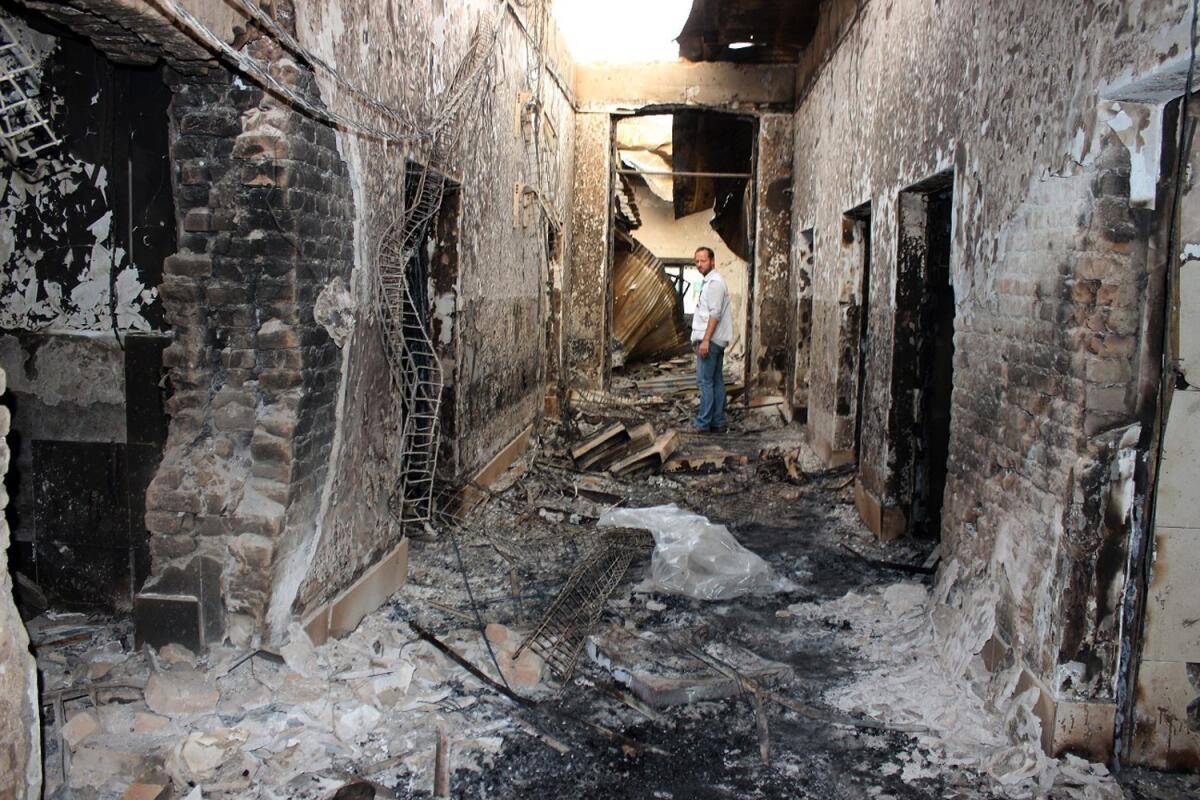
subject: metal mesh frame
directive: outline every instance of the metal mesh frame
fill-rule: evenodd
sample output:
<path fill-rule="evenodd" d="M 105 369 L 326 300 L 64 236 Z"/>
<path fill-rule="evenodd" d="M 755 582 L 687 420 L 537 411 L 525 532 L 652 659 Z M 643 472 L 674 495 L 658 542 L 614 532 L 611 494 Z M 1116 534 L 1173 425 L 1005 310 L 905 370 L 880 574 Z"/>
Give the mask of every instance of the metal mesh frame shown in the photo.
<path fill-rule="evenodd" d="M 36 66 L 5 20 L 0 16 L 0 140 L 6 157 L 15 164 L 25 165 L 59 144 L 61 140 L 55 134 L 44 115 L 37 99 L 38 92 L 33 79 Z"/>
<path fill-rule="evenodd" d="M 485 15 L 473 39 L 471 49 L 460 66 L 438 112 L 426 164 L 412 164 L 402 181 L 414 180 L 415 192 L 404 192 L 405 205 L 383 230 L 375 256 L 375 303 L 382 330 L 391 390 L 397 399 L 400 434 L 395 447 L 397 474 L 389 500 L 389 509 L 404 531 L 411 525 L 429 525 L 433 517 L 437 461 L 440 439 L 440 405 L 444 380 L 441 364 L 422 312 L 409 285 L 408 269 L 445 199 L 448 168 L 469 111 L 475 105 L 484 82 L 484 67 L 494 47 L 497 33 L 495 19 Z"/>
<path fill-rule="evenodd" d="M 653 539 L 646 530 L 617 528 L 607 531 L 593 551 L 585 557 L 572 573 L 533 632 L 522 643 L 513 658 L 528 648 L 540 656 L 563 687 L 569 681 L 588 637 L 598 624 L 605 606 L 635 558 L 653 547 Z"/>

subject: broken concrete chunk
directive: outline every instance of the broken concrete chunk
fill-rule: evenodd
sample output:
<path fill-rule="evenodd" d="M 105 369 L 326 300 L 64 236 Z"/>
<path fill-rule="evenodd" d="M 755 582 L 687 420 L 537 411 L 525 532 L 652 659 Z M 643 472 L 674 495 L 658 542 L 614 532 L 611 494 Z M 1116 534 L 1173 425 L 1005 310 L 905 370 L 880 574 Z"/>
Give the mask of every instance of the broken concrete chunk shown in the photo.
<path fill-rule="evenodd" d="M 146 712 L 140 712 L 135 715 L 133 724 L 131 727 L 132 732 L 137 733 L 148 733 L 160 730 L 170 724 L 170 720 L 166 717 L 157 714 Z"/>
<path fill-rule="evenodd" d="M 348 744 L 353 744 L 361 740 L 377 727 L 382 718 L 382 714 L 370 705 L 355 703 L 351 702 L 340 704 L 334 708 L 334 733 L 342 741 Z"/>
<path fill-rule="evenodd" d="M 112 749 L 102 746 L 96 738 L 81 745 L 71 756 L 70 783 L 71 787 L 98 789 L 112 782 L 124 786 L 129 780 L 129 776 L 141 774 L 146 770 L 143 755 L 128 750 Z"/>
<path fill-rule="evenodd" d="M 190 666 L 195 666 L 196 660 L 196 655 L 186 647 L 175 643 L 164 645 L 158 652 L 159 658 L 165 662 L 171 664 L 186 664 Z"/>
<path fill-rule="evenodd" d="M 85 711 L 75 715 L 62 726 L 62 734 L 64 739 L 73 750 L 77 748 L 79 744 L 90 736 L 101 730 L 101 725 L 95 716 L 90 712 Z"/>
<path fill-rule="evenodd" d="M 497 623 L 489 623 L 485 629 L 485 634 L 490 641 L 495 645 L 502 648 L 512 637 L 511 631 L 504 625 Z"/>
<path fill-rule="evenodd" d="M 101 680 L 110 673 L 115 663 L 107 661 L 94 661 L 89 665 L 88 672 L 88 679 L 93 682 Z"/>
<path fill-rule="evenodd" d="M 319 661 L 312 642 L 302 627 L 294 621 L 288 628 L 288 642 L 280 649 L 280 653 L 288 667 L 300 675 L 308 678 L 319 671 Z"/>
<path fill-rule="evenodd" d="M 415 670 L 415 665 L 408 661 L 402 661 L 388 674 L 372 678 L 372 688 L 380 703 L 386 706 L 393 705 L 406 695 L 410 687 Z"/>
<path fill-rule="evenodd" d="M 156 713 L 168 716 L 209 713 L 215 708 L 220 698 L 220 693 L 216 686 L 204 675 L 188 667 L 177 667 L 173 670 L 159 672 L 152 675 L 146 685 L 145 694 L 146 703 Z"/>
<path fill-rule="evenodd" d="M 202 779 L 210 776 L 224 764 L 236 755 L 247 738 L 247 733 L 238 729 L 220 728 L 212 731 L 194 731 L 188 735 L 175 752 L 176 764 L 182 763 L 191 778 Z"/>
<path fill-rule="evenodd" d="M 495 647 L 497 659 L 504 677 L 510 686 L 525 688 L 531 688 L 539 684 L 543 676 L 544 660 L 530 649 L 525 650 L 515 660 L 513 657 L 520 645 L 520 638 L 505 626 L 497 623 L 491 623 L 485 629 L 485 634 Z"/>
<path fill-rule="evenodd" d="M 164 800 L 169 795 L 170 781 L 165 778 L 160 781 L 150 782 L 139 781 L 130 785 L 122 796 L 120 800 Z"/>

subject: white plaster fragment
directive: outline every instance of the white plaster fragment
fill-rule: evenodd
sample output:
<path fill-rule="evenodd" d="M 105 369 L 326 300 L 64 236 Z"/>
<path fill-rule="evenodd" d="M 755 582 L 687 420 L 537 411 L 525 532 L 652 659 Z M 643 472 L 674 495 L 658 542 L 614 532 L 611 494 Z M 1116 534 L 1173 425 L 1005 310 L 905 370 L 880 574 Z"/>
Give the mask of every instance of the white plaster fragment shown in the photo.
<path fill-rule="evenodd" d="M 1115 112 L 1107 121 L 1109 128 L 1115 133 L 1129 152 L 1131 164 L 1130 181 L 1130 204 L 1135 207 L 1154 208 L 1161 160 L 1161 107 L 1129 103 L 1114 103 L 1107 107 L 1110 113 Z"/>
<path fill-rule="evenodd" d="M 349 340 L 355 323 L 353 302 L 348 291 L 340 277 L 335 277 L 330 283 L 323 287 L 314 304 L 314 320 L 324 327 L 338 347 L 344 347 Z"/>

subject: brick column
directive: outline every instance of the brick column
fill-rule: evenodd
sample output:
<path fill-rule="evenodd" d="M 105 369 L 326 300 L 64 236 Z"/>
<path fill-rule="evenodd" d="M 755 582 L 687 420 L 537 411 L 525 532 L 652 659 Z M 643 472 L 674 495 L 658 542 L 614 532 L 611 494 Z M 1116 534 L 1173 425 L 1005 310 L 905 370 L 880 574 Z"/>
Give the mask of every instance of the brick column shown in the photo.
<path fill-rule="evenodd" d="M 146 496 L 154 574 L 134 606 L 140 639 L 154 643 L 175 639 L 200 649 L 221 636 L 229 620 L 238 638 L 262 630 L 279 550 L 286 541 L 313 527 L 336 422 L 333 415 L 340 363 L 338 347 L 312 316 L 316 296 L 332 279 L 347 279 L 353 263 L 353 212 L 347 172 L 331 129 L 294 111 L 241 78 L 217 71 L 202 79 L 175 79 L 171 111 L 177 209 L 180 221 L 179 252 L 165 261 L 162 299 L 176 338 L 163 354 L 174 393 L 168 405 L 171 423 L 164 460 Z M 317 100 L 314 79 L 267 38 L 246 45 L 256 60 L 268 62 L 275 77 Z"/>

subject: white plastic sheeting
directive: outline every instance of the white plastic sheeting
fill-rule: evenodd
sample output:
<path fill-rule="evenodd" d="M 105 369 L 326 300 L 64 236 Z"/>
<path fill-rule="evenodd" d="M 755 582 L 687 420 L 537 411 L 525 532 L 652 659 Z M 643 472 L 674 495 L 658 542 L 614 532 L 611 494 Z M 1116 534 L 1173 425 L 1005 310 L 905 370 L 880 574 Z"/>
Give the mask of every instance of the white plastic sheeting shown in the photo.
<path fill-rule="evenodd" d="M 724 600 L 747 594 L 764 594 L 791 589 L 794 585 L 786 579 L 774 575 L 769 566 L 762 558 L 741 546 L 725 526 L 712 523 L 706 518 L 672 504 L 636 509 L 609 509 L 599 519 L 599 526 L 638 528 L 650 531 L 655 541 L 650 570 L 650 579 L 665 591 L 705 600 Z"/>

